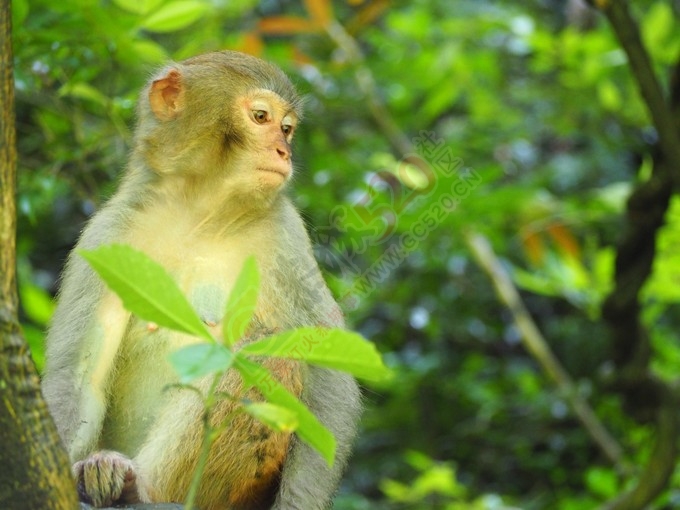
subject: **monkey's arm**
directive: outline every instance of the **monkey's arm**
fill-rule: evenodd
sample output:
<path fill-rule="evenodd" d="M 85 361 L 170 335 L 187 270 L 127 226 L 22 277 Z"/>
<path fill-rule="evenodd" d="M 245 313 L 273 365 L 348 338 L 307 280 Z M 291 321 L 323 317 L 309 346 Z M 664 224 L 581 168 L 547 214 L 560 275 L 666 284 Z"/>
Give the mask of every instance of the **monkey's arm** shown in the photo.
<path fill-rule="evenodd" d="M 130 313 L 124 310 L 119 299 L 104 287 L 103 283 L 79 254 L 72 253 L 67 262 L 61 285 L 59 304 L 56 310 L 47 335 L 47 363 L 42 385 L 44 395 L 61 436 L 73 461 L 80 459 L 95 449 L 106 410 L 106 386 L 115 357 L 129 319 Z M 77 245 L 77 249 L 90 249 L 107 242 L 112 242 L 117 238 L 119 218 L 115 213 L 115 208 L 105 208 L 89 224 Z"/>
<path fill-rule="evenodd" d="M 349 456 L 361 410 L 359 386 L 350 375 L 316 367 L 310 367 L 303 400 L 320 421 L 331 430 L 336 439 L 337 446 L 334 466 L 330 469 L 318 452 L 296 439 L 284 466 L 280 489 L 272 510 L 321 510 L 329 508 Z"/>
<path fill-rule="evenodd" d="M 309 367 L 303 390 L 302 400 L 322 423 L 334 434 L 337 445 L 335 463 L 331 469 L 317 452 L 296 438 L 284 465 L 280 488 L 272 510 L 322 510 L 328 508 L 338 485 L 350 453 L 361 411 L 361 399 L 359 387 L 353 377 L 346 373 L 315 367 Z M 304 312 L 299 325 L 307 324 L 344 328 L 342 313 L 326 285 L 314 259 L 310 241 L 300 217 L 291 207 L 283 212 L 288 216 L 286 223 L 287 247 L 296 247 L 295 255 L 286 271 L 297 283 L 295 300 Z M 286 295 L 294 296 L 292 289 Z M 305 271 L 300 274 L 301 267 Z"/>

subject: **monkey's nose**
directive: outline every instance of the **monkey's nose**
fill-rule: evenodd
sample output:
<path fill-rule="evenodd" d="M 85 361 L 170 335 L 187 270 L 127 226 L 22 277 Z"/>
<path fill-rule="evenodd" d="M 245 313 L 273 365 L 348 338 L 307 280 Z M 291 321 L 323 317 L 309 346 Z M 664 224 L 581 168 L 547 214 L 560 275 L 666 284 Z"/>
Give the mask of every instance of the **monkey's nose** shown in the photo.
<path fill-rule="evenodd" d="M 276 150 L 278 154 L 284 161 L 288 161 L 290 158 L 290 151 L 287 149 L 283 149 L 277 146 Z"/>

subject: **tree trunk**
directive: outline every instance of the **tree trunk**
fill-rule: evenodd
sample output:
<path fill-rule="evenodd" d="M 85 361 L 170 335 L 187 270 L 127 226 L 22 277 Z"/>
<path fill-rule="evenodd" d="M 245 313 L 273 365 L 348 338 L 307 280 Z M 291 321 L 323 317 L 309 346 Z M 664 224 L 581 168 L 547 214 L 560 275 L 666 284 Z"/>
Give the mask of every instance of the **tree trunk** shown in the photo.
<path fill-rule="evenodd" d="M 11 41 L 11 17 L 10 0 L 0 0 L 0 106 L 2 110 L 0 120 L 0 507 L 4 510 L 65 510 L 78 508 L 77 496 L 69 470 L 69 462 L 41 394 L 38 375 L 32 362 L 28 348 L 20 332 L 17 313 L 15 242 L 16 228 L 15 206 L 16 162 L 14 111 L 13 56 Z"/>

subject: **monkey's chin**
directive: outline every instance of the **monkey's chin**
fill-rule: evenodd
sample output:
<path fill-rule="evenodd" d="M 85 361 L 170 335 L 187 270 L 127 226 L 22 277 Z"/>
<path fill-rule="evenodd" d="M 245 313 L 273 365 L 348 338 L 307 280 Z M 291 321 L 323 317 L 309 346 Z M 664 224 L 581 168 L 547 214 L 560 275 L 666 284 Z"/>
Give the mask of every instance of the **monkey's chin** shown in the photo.
<path fill-rule="evenodd" d="M 268 187 L 276 187 L 280 186 L 285 183 L 288 179 L 290 175 L 290 171 L 279 169 L 262 168 L 258 168 L 259 176 L 258 178 L 261 184 Z"/>

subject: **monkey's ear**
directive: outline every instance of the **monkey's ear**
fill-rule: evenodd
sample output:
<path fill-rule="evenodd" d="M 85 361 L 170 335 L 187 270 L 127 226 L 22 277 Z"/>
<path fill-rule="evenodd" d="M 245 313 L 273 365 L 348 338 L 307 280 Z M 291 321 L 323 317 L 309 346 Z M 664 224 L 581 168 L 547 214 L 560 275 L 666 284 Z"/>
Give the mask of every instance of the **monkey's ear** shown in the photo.
<path fill-rule="evenodd" d="M 153 81 L 150 89 L 149 96 L 150 106 L 152 111 L 157 118 L 162 121 L 166 121 L 171 120 L 178 116 L 184 107 L 184 90 L 181 73 L 175 69 L 171 69 L 165 77 Z"/>

